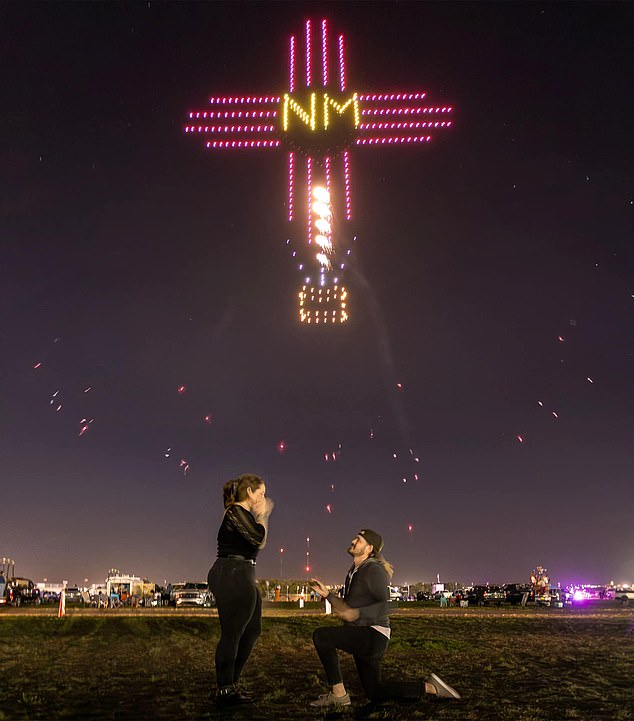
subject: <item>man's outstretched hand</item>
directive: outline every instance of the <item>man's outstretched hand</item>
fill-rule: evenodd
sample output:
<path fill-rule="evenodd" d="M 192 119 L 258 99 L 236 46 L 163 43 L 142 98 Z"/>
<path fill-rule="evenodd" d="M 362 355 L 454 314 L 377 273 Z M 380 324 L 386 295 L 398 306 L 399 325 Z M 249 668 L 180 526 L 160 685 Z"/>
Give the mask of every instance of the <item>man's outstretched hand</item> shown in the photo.
<path fill-rule="evenodd" d="M 349 622 L 355 621 L 359 618 L 360 614 L 358 610 L 350 607 L 339 597 L 331 593 L 325 585 L 318 579 L 311 579 L 311 588 L 323 598 L 329 597 L 334 613 L 343 620 Z"/>
<path fill-rule="evenodd" d="M 328 589 L 320 580 L 316 579 L 311 579 L 311 588 L 322 597 L 325 598 L 329 595 L 330 591 Z"/>

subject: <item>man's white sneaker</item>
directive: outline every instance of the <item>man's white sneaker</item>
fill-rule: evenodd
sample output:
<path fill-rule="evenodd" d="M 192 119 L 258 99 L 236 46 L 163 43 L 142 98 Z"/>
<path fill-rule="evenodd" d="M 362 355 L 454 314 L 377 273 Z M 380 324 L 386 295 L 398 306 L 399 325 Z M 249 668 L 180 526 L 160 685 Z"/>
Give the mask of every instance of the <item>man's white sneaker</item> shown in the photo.
<path fill-rule="evenodd" d="M 453 699 L 460 699 L 461 697 L 459 693 L 434 673 L 431 673 L 430 677 L 426 681 L 435 687 L 436 691 L 436 698 Z"/>
<path fill-rule="evenodd" d="M 310 706 L 313 707 L 320 708 L 338 706 L 347 706 L 351 705 L 350 695 L 346 693 L 344 696 L 335 696 L 331 693 L 321 695 L 314 701 L 310 701 Z"/>

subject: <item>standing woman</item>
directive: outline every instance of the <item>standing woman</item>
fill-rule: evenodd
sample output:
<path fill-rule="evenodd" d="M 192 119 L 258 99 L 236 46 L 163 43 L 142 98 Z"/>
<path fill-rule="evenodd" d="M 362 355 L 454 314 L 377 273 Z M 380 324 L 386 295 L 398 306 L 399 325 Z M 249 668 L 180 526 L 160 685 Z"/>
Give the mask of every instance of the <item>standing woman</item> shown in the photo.
<path fill-rule="evenodd" d="M 236 688 L 240 675 L 261 632 L 261 597 L 255 582 L 255 568 L 258 551 L 265 546 L 268 526 L 268 518 L 273 508 L 273 502 L 265 496 L 266 487 L 263 480 L 256 475 L 245 474 L 224 484 L 223 497 L 225 512 L 218 534 L 218 556 L 208 575 L 209 588 L 215 596 L 221 628 L 221 636 L 216 649 L 215 659 L 217 686 L 216 702 L 224 704 L 252 703 L 252 697 Z"/>

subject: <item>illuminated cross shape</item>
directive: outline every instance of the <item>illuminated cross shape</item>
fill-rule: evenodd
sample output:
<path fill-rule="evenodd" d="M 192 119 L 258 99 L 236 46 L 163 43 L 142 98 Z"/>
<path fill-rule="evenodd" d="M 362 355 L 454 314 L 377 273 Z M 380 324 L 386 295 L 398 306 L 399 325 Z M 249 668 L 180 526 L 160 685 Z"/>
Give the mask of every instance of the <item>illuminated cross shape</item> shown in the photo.
<path fill-rule="evenodd" d="M 343 322 L 348 319 L 348 293 L 342 279 L 350 249 L 346 249 L 340 239 L 351 239 L 350 224 L 352 220 L 350 151 L 353 146 L 382 146 L 408 143 L 425 144 L 431 141 L 433 131 L 451 127 L 452 106 L 427 105 L 425 92 L 360 92 L 350 89 L 347 83 L 343 34 L 331 38 L 325 18 L 320 24 L 307 20 L 301 36 L 291 36 L 289 45 L 288 90 L 283 95 L 211 97 L 208 110 L 190 112 L 185 132 L 202 135 L 208 149 L 252 149 L 285 148 L 288 160 L 288 222 L 301 229 L 302 251 L 297 265 L 303 279 L 298 294 L 300 323 L 316 324 Z"/>

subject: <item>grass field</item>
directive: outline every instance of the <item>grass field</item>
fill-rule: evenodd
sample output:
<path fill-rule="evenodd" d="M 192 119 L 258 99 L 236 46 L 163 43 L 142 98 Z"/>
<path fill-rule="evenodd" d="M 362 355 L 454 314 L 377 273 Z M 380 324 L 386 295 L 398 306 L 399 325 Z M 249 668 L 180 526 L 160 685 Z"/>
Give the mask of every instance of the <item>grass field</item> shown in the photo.
<path fill-rule="evenodd" d="M 304 613 L 279 607 L 265 610 L 264 632 L 244 673 L 245 686 L 257 696 L 256 706 L 221 711 L 214 706 L 213 654 L 219 630 L 217 617 L 209 611 L 193 612 L 150 610 L 123 615 L 122 611 L 73 611 L 65 618 L 57 620 L 52 609 L 0 611 L 0 720 L 123 719 L 225 719 L 274 721 L 320 719 L 324 716 L 307 707 L 307 702 L 326 690 L 323 674 L 310 639 L 316 626 L 338 622 L 311 609 Z M 392 704 L 367 708 L 350 658 L 343 656 L 342 667 L 354 707 L 329 718 L 486 720 L 491 721 L 555 721 L 567 719 L 621 721 L 634 718 L 634 614 L 628 609 L 429 609 L 409 607 L 397 610 L 392 617 L 393 637 L 384 665 L 386 675 L 413 679 L 434 670 L 462 693 L 463 701 Z"/>

